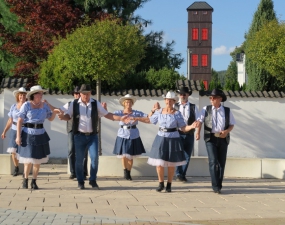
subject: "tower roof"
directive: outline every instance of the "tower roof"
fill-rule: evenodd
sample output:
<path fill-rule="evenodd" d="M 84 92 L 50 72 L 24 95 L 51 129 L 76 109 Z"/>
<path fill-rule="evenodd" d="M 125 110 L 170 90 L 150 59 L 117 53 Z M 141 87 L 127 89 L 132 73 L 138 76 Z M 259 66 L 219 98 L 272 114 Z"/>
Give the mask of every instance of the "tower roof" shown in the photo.
<path fill-rule="evenodd" d="M 203 1 L 196 1 L 187 8 L 187 11 L 192 10 L 209 10 L 213 11 L 213 9 L 207 2 Z"/>

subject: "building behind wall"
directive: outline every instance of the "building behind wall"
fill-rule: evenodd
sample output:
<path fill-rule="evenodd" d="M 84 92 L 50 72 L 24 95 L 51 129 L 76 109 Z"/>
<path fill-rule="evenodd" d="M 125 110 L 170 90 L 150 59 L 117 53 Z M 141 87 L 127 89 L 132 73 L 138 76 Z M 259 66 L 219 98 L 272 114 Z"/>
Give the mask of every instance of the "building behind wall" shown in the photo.
<path fill-rule="evenodd" d="M 208 86 L 211 80 L 211 74 L 212 50 L 212 18 L 213 8 L 209 4 L 205 2 L 199 1 L 192 4 L 187 8 L 188 16 L 188 42 L 187 46 L 188 58 L 188 80 L 199 80 L 204 82 L 204 86 L 208 89 Z"/>
<path fill-rule="evenodd" d="M 247 83 L 247 77 L 245 63 L 245 57 L 246 57 L 244 53 L 238 53 L 236 56 L 237 71 L 238 75 L 238 81 L 240 86 L 242 86 L 242 85 Z"/>

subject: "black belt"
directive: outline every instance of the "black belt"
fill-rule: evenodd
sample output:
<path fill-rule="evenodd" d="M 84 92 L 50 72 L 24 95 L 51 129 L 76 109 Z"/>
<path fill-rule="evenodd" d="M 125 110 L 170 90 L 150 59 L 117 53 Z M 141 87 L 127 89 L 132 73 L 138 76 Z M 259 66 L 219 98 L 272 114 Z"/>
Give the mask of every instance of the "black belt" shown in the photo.
<path fill-rule="evenodd" d="M 95 132 L 82 132 L 78 131 L 79 134 L 84 134 L 82 135 L 89 136 L 95 134 Z"/>
<path fill-rule="evenodd" d="M 121 129 L 122 128 L 126 129 L 126 128 L 129 129 L 135 129 L 136 127 L 136 125 L 131 126 L 121 125 Z M 125 128 L 124 128 L 124 127 L 125 127 Z"/>
<path fill-rule="evenodd" d="M 13 121 L 12 123 L 17 126 L 17 122 L 15 122 Z M 22 127 L 26 126 L 24 125 L 26 124 L 22 124 Z"/>
<path fill-rule="evenodd" d="M 187 131 L 189 132 L 184 132 L 180 130 L 178 130 L 179 134 L 184 135 L 193 135 L 194 133 L 195 132 Z"/>
<path fill-rule="evenodd" d="M 23 125 L 25 126 L 23 127 L 38 129 L 42 129 L 43 128 L 43 124 L 37 124 L 31 123 L 27 123 Z"/>
<path fill-rule="evenodd" d="M 159 127 L 159 131 L 166 132 L 173 132 L 177 131 L 177 128 L 163 128 Z"/>

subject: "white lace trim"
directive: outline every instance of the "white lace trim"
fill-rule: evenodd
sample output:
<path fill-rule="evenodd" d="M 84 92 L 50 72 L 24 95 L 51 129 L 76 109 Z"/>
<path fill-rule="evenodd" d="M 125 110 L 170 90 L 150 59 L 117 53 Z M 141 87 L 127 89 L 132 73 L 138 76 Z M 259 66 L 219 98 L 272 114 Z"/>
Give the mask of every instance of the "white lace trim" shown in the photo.
<path fill-rule="evenodd" d="M 11 148 L 11 147 L 7 149 L 7 152 L 10 153 L 16 153 L 17 149 L 18 148 Z"/>
<path fill-rule="evenodd" d="M 134 155 L 124 154 L 122 155 L 117 155 L 117 158 L 121 158 L 125 157 L 131 160 L 140 156 L 141 155 Z"/>
<path fill-rule="evenodd" d="M 176 162 L 171 162 L 165 161 L 161 159 L 157 159 L 149 158 L 148 159 L 147 163 L 150 165 L 155 166 L 170 167 L 174 167 L 184 165 L 186 164 L 186 161 Z"/>
<path fill-rule="evenodd" d="M 17 159 L 19 160 L 19 163 L 24 164 L 38 164 L 47 163 L 49 159 L 49 156 L 46 157 L 41 159 L 25 158 L 21 157 L 18 153 L 17 155 Z"/>

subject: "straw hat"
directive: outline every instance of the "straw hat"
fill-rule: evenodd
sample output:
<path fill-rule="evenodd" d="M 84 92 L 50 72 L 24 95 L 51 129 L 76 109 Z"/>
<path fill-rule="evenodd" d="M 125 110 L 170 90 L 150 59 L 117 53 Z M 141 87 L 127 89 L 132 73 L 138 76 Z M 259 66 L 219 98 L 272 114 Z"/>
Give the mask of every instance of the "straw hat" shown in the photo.
<path fill-rule="evenodd" d="M 162 95 L 163 98 L 166 99 L 172 99 L 176 101 L 178 100 L 178 98 L 174 92 L 172 91 L 168 91 L 166 95 Z"/>
<path fill-rule="evenodd" d="M 33 86 L 30 88 L 30 92 L 28 92 L 27 97 L 28 98 L 33 94 L 39 92 L 47 92 L 47 90 L 43 89 L 42 88 L 40 85 L 35 85 L 37 86 Z"/>
<path fill-rule="evenodd" d="M 17 90 L 13 91 L 13 95 L 16 97 L 17 94 L 20 93 L 28 93 L 28 91 L 25 91 L 27 90 L 23 87 L 22 87 Z"/>
<path fill-rule="evenodd" d="M 129 94 L 125 95 L 125 96 L 120 98 L 119 101 L 122 106 L 124 106 L 123 103 L 125 100 L 132 100 L 134 105 L 135 101 L 136 103 L 136 98 Z"/>

